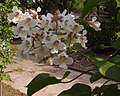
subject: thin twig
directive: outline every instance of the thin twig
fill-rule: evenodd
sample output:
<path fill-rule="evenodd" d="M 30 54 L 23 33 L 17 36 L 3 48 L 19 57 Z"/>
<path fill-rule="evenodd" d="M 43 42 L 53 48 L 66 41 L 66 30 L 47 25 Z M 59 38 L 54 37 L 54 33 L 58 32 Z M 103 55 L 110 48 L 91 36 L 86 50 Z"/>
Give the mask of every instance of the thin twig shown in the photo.
<path fill-rule="evenodd" d="M 81 76 L 91 71 L 92 71 L 97 69 L 91 69 L 89 70 L 84 72 L 80 74 L 74 78 L 69 81 L 63 82 L 60 83 L 69 83 L 75 80 Z"/>
<path fill-rule="evenodd" d="M 110 55 L 107 59 L 108 60 L 115 55 L 116 55 L 119 50 L 118 48 L 114 53 Z"/>
<path fill-rule="evenodd" d="M 101 87 L 105 85 L 112 80 L 107 80 L 107 81 L 103 83 Z"/>

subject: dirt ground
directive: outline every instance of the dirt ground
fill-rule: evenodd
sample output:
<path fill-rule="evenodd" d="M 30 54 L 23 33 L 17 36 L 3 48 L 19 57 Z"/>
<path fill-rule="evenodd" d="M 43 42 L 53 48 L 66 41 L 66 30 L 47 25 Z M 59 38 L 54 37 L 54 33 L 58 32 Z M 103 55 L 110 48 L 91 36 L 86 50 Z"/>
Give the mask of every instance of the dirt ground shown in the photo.
<path fill-rule="evenodd" d="M 7 85 L 3 83 L 2 85 L 3 89 L 3 96 L 28 96 L 26 94 L 22 93 L 18 90 L 13 88 L 9 85 Z"/>

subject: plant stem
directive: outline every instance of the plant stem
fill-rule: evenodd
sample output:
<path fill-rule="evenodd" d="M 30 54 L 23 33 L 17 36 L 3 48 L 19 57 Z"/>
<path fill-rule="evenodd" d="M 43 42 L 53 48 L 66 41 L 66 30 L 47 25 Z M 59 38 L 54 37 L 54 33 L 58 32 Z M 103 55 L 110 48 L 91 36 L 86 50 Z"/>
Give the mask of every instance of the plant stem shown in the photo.
<path fill-rule="evenodd" d="M 111 81 L 109 80 L 106 81 L 106 83 L 105 81 L 101 87 L 105 85 L 109 82 Z"/>
<path fill-rule="evenodd" d="M 74 78 L 69 81 L 63 82 L 60 83 L 69 83 L 75 80 L 81 76 L 91 71 L 92 71 L 97 69 L 91 69 L 89 70 L 84 72 L 80 74 Z"/>
<path fill-rule="evenodd" d="M 108 60 L 115 55 L 116 55 L 119 50 L 118 48 L 114 53 L 110 55 L 107 59 Z"/>

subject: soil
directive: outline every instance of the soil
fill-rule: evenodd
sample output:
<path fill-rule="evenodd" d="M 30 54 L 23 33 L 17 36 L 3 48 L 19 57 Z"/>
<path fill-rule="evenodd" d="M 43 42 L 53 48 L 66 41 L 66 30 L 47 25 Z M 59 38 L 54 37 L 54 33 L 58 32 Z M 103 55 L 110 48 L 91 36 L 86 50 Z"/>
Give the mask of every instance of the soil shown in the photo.
<path fill-rule="evenodd" d="M 25 94 L 20 92 L 20 91 L 13 88 L 9 85 L 7 85 L 3 83 L 2 85 L 3 87 L 3 96 L 28 96 L 26 95 Z"/>

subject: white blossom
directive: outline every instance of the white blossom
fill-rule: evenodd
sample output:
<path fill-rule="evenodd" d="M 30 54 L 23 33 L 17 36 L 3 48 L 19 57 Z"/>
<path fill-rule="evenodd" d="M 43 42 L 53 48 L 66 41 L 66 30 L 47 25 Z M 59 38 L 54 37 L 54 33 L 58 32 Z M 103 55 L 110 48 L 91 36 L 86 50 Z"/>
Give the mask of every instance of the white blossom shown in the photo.
<path fill-rule="evenodd" d="M 15 5 L 12 10 L 13 12 L 14 13 L 9 13 L 8 16 L 8 20 L 11 22 L 16 23 L 14 24 L 18 23 L 19 19 L 21 18 L 23 14 L 22 11 L 20 11 Z"/>
<path fill-rule="evenodd" d="M 19 60 L 24 59 L 28 59 L 36 62 L 40 62 L 46 60 L 46 63 L 48 63 L 51 65 L 57 65 L 61 68 L 63 68 L 67 69 L 69 67 L 66 65 L 70 65 L 73 64 L 73 59 L 66 54 L 65 52 L 67 51 L 67 47 L 70 47 L 74 45 L 74 43 L 80 43 L 82 47 L 86 49 L 86 44 L 88 41 L 86 36 L 87 32 L 84 27 L 84 26 L 80 24 L 75 21 L 75 17 L 71 14 L 67 14 L 67 10 L 65 9 L 61 14 L 60 11 L 59 11 L 54 14 L 48 13 L 45 16 L 44 14 L 39 16 L 37 12 L 41 12 L 41 8 L 39 7 L 38 6 L 37 11 L 35 11 L 31 9 L 27 9 L 24 13 L 15 7 L 11 10 L 13 10 L 13 13 L 11 13 L 8 15 L 8 19 L 12 22 L 16 23 L 17 24 L 16 28 L 13 29 L 13 32 L 16 36 L 21 38 L 22 40 L 22 42 L 19 47 L 16 56 L 17 56 Z M 98 28 L 100 25 L 101 24 L 97 22 L 95 17 L 91 19 L 93 20 L 91 21 L 89 21 L 90 26 L 94 28 L 96 29 L 94 30 L 101 30 Z"/>
<path fill-rule="evenodd" d="M 86 49 L 87 47 L 86 48 L 86 44 L 88 41 L 86 36 L 85 36 L 87 33 L 86 29 L 85 31 L 84 29 L 82 34 L 77 34 L 78 38 L 77 36 L 77 41 L 76 42 L 80 43 L 82 47 Z"/>
<path fill-rule="evenodd" d="M 41 8 L 39 6 L 37 9 L 37 12 L 40 12 L 41 10 Z"/>
<path fill-rule="evenodd" d="M 90 26 L 91 27 L 95 30 L 97 31 L 101 31 L 100 24 L 101 26 L 100 22 L 96 21 L 98 19 L 94 16 L 92 19 L 92 21 L 88 21 L 88 22 Z"/>
<path fill-rule="evenodd" d="M 69 67 L 66 65 L 70 65 L 73 64 L 73 59 L 70 57 L 64 52 L 61 53 L 57 56 L 59 57 L 54 57 L 53 60 L 54 65 L 59 65 L 60 69 L 61 68 L 67 69 Z"/>

